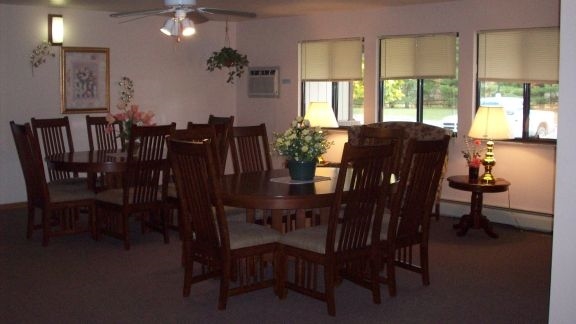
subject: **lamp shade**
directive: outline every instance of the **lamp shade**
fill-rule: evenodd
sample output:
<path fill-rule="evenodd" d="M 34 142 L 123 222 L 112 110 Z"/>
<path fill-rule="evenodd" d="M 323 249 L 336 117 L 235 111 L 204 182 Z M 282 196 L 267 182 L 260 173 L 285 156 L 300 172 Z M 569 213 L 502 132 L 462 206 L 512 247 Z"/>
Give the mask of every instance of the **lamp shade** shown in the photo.
<path fill-rule="evenodd" d="M 175 37 L 177 34 L 177 25 L 175 19 L 171 18 L 169 18 L 165 23 L 163 27 L 159 30 L 166 35 L 170 36 L 174 35 Z M 176 34 L 175 35 L 172 33 L 176 32 Z"/>
<path fill-rule="evenodd" d="M 471 127 L 468 136 L 473 138 L 490 140 L 499 139 L 507 139 L 511 138 L 510 129 L 504 108 L 502 107 L 489 107 L 481 106 L 477 111 Z"/>
<path fill-rule="evenodd" d="M 337 121 L 333 110 L 327 102 L 310 102 L 309 106 L 307 107 L 306 114 L 304 118 L 305 119 L 309 120 L 311 126 L 318 127 L 330 127 L 334 128 L 339 126 Z"/>
<path fill-rule="evenodd" d="M 181 21 L 182 29 L 182 36 L 190 36 L 195 34 L 196 32 L 194 25 L 190 19 L 186 18 Z"/>
<path fill-rule="evenodd" d="M 61 15 L 48 14 L 48 41 L 53 45 L 62 45 L 63 43 L 64 31 L 63 16 Z"/>

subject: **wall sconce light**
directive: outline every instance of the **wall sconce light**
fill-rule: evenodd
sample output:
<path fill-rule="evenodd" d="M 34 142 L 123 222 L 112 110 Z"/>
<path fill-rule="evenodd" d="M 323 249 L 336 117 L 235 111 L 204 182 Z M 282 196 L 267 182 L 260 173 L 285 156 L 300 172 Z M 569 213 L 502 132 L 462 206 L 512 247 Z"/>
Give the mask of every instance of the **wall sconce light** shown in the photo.
<path fill-rule="evenodd" d="M 48 40 L 52 45 L 57 46 L 62 46 L 63 44 L 64 29 L 63 20 L 63 15 L 48 14 Z"/>

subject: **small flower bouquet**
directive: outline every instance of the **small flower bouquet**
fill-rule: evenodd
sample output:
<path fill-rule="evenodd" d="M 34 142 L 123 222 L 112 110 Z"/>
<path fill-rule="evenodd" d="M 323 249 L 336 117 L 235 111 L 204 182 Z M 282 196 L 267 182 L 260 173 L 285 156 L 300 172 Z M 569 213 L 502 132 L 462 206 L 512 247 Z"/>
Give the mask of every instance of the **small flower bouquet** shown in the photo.
<path fill-rule="evenodd" d="M 155 113 L 149 112 L 141 112 L 138 105 L 131 105 L 130 108 L 119 104 L 118 107 L 121 113 L 113 114 L 108 114 L 106 118 L 109 124 L 108 129 L 111 133 L 112 129 L 112 124 L 119 120 L 122 124 L 122 131 L 119 135 L 123 141 L 127 141 L 130 136 L 130 131 L 133 124 L 141 126 L 144 125 L 155 125 L 152 121 Z"/>
<path fill-rule="evenodd" d="M 463 155 L 467 162 L 468 167 L 472 167 L 479 168 L 482 163 L 481 155 L 483 151 L 482 144 L 481 140 L 476 139 L 472 139 L 466 136 L 464 136 L 466 146 L 466 150 L 462 151 Z"/>
<path fill-rule="evenodd" d="M 122 131 L 119 135 L 123 142 L 126 142 L 129 138 L 132 125 L 155 125 L 152 121 L 155 113 L 149 112 L 142 112 L 139 110 L 139 106 L 134 104 L 130 105 L 132 99 L 134 94 L 134 90 L 133 81 L 127 77 L 122 77 L 121 81 L 118 83 L 121 88 L 120 95 L 120 103 L 118 103 L 117 107 L 120 112 L 116 114 L 108 114 L 106 118 L 109 124 L 107 129 L 109 132 L 113 132 L 112 124 L 118 121 L 122 123 Z"/>
<path fill-rule="evenodd" d="M 275 140 L 273 144 L 273 149 L 281 155 L 287 157 L 288 159 L 300 162 L 315 161 L 333 145 L 333 142 L 328 141 L 325 133 L 323 133 L 320 127 L 311 127 L 309 121 L 300 116 L 292 121 L 291 126 L 283 133 L 274 133 Z"/>

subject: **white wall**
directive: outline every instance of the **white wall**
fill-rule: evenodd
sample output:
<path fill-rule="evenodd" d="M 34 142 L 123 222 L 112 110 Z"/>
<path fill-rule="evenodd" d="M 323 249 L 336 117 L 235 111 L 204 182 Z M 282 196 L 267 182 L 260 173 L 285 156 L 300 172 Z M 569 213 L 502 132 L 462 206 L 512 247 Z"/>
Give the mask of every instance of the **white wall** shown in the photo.
<path fill-rule="evenodd" d="M 451 32 L 458 32 L 460 36 L 459 97 L 459 129 L 466 130 L 470 126 L 474 109 L 474 91 L 476 32 L 480 30 L 530 27 L 559 25 L 559 0 L 464 0 L 436 4 L 385 8 L 376 10 L 319 14 L 307 16 L 250 21 L 239 24 L 237 37 L 241 49 L 249 55 L 252 66 L 279 66 L 281 80 L 280 99 L 260 99 L 246 97 L 246 83 L 240 83 L 238 89 L 238 121 L 241 125 L 265 122 L 270 133 L 283 131 L 298 113 L 299 102 L 298 65 L 298 41 L 352 37 L 365 37 L 365 122 L 375 122 L 377 99 L 377 80 L 378 36 Z M 495 155 L 498 163 L 493 171 L 496 176 L 504 177 L 512 183 L 509 202 L 507 193 L 485 195 L 485 204 L 551 214 L 553 210 L 555 163 L 555 146 L 502 143 L 496 143 Z M 452 140 L 450 147 L 450 162 L 448 175 L 468 172 L 460 152 L 463 146 L 462 138 Z M 471 194 L 451 189 L 445 183 L 442 198 L 460 201 L 469 201 Z"/>
<path fill-rule="evenodd" d="M 206 70 L 205 63 L 212 51 L 218 50 L 225 45 L 225 27 L 223 22 L 210 22 L 197 26 L 197 35 L 178 44 L 158 31 L 166 17 L 151 17 L 119 25 L 119 20 L 107 17 L 109 13 L 24 6 L 0 5 L 0 204 L 26 201 L 24 182 L 8 122 L 12 120 L 18 123 L 29 122 L 31 117 L 46 118 L 60 117 L 59 56 L 60 47 L 52 47 L 57 54 L 56 58 L 50 58 L 32 74 L 29 58 L 33 49 L 43 40 L 47 39 L 47 13 L 63 13 L 65 24 L 65 46 L 110 47 L 111 111 L 115 112 L 120 90 L 117 84 L 122 76 L 128 76 L 135 82 L 135 102 L 143 109 L 156 113 L 155 122 L 160 124 L 176 121 L 178 127 L 184 127 L 187 121 L 206 122 L 209 114 L 222 115 L 236 115 L 236 94 L 234 86 L 227 83 L 225 73 L 220 71 L 211 73 Z M 76 150 L 88 150 L 84 113 L 70 115 Z M 233 43 L 236 24 L 231 24 L 231 34 Z"/>
<path fill-rule="evenodd" d="M 576 56 L 576 36 L 574 32 L 576 28 L 576 20 L 574 16 L 576 9 L 576 0 L 562 0 L 561 11 L 560 98 L 558 154 L 556 196 L 555 194 L 555 216 L 553 245 L 551 291 L 549 321 L 551 323 L 573 323 L 576 318 L 576 309 L 574 299 L 576 288 L 576 260 L 575 256 L 576 244 L 574 237 L 576 230 L 576 220 L 574 216 L 576 208 L 576 175 L 573 170 L 576 163 L 576 152 L 574 148 L 573 140 L 576 136 L 576 129 L 573 124 L 576 119 L 576 93 L 576 64 L 574 60 Z"/>

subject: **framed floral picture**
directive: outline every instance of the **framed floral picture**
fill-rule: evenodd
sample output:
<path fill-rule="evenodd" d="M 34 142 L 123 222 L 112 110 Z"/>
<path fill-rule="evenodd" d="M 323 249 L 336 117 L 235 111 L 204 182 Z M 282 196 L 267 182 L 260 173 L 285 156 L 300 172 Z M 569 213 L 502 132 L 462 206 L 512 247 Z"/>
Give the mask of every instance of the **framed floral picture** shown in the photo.
<path fill-rule="evenodd" d="M 61 99 L 62 113 L 109 112 L 110 98 L 110 89 L 109 48 L 73 47 L 62 47 L 61 58 Z"/>

